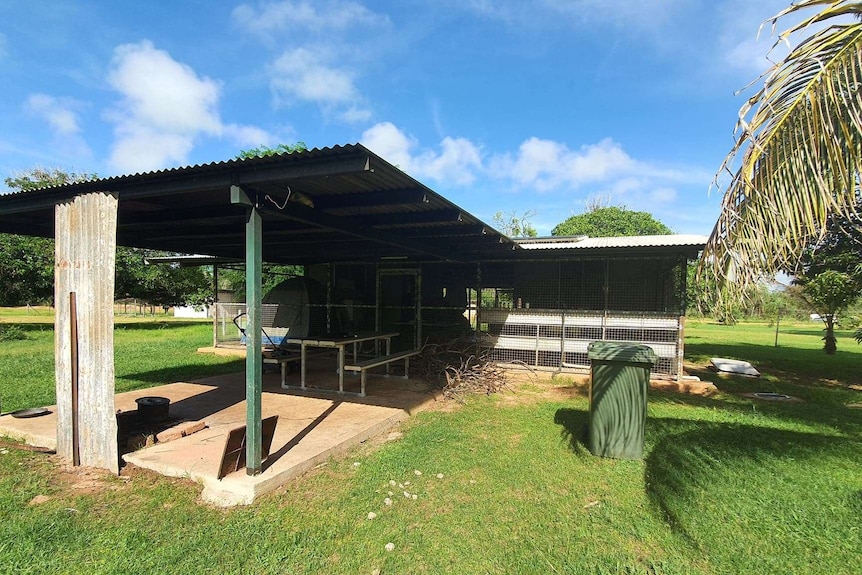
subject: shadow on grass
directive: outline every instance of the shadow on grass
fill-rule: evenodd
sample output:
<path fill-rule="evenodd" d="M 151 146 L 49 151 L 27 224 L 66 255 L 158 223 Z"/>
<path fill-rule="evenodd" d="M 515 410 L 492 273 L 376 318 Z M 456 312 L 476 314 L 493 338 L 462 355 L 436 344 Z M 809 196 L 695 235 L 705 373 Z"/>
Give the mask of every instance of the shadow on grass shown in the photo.
<path fill-rule="evenodd" d="M 199 365 L 183 365 L 149 371 L 118 375 L 116 379 L 131 382 L 141 382 L 147 385 L 129 387 L 128 389 L 135 389 L 139 387 L 147 387 L 152 384 L 164 384 L 178 382 L 187 382 L 213 376 L 245 371 L 245 365 L 244 358 L 224 363 Z"/>
<path fill-rule="evenodd" d="M 859 369 L 860 355 L 854 351 L 841 350 L 840 346 L 835 355 L 830 356 L 824 353 L 822 349 L 806 349 L 748 344 L 725 344 L 719 345 L 703 343 L 687 343 L 685 351 L 688 358 L 696 358 L 700 361 L 704 361 L 704 369 L 709 357 L 722 357 L 745 360 L 751 363 L 766 377 L 776 377 L 790 382 L 807 384 L 831 380 L 840 381 L 847 384 L 862 384 L 862 374 Z"/>
<path fill-rule="evenodd" d="M 590 454 L 586 446 L 589 417 L 589 413 L 585 411 L 568 408 L 561 408 L 556 411 L 554 417 L 554 423 L 561 426 L 561 437 L 569 446 L 574 453 L 580 455 L 585 455 Z"/>
<path fill-rule="evenodd" d="M 13 321 L 3 321 L 0 325 L 7 326 L 13 326 L 21 331 L 26 333 L 45 332 L 53 332 L 53 324 L 41 323 L 17 323 Z"/>
<path fill-rule="evenodd" d="M 130 322 L 115 321 L 114 327 L 115 331 L 124 331 L 122 330 L 132 331 L 139 330 L 143 331 L 166 330 L 194 326 L 205 325 L 204 322 L 196 321 L 170 320 L 172 321 L 158 320 L 147 320 L 145 321 L 128 321 Z"/>
<path fill-rule="evenodd" d="M 724 381 L 716 381 L 716 386 L 724 392 L 734 394 L 734 398 L 723 395 L 708 397 L 657 392 L 650 391 L 649 404 L 684 405 L 705 408 L 749 417 L 754 413 L 793 424 L 799 424 L 809 426 L 828 426 L 840 433 L 850 435 L 862 435 L 862 418 L 843 402 L 857 396 L 862 397 L 861 392 L 830 389 L 825 390 L 799 385 L 774 384 L 754 379 L 735 384 Z M 745 397 L 738 394 L 749 392 L 776 392 L 802 398 L 804 401 L 800 403 L 762 400 Z"/>
<path fill-rule="evenodd" d="M 653 446 L 645 460 L 645 483 L 649 498 L 672 528 L 695 546 L 708 545 L 707 535 L 698 532 L 693 528 L 708 515 L 722 515 L 721 502 L 739 498 L 750 499 L 753 507 L 761 495 L 756 490 L 769 488 L 769 465 L 779 461 L 795 461 L 801 469 L 818 464 L 826 457 L 835 456 L 852 460 L 859 447 L 857 439 L 744 425 L 709 423 L 679 419 L 651 418 L 648 424 L 648 433 Z M 862 494 L 856 493 L 847 503 L 850 508 L 857 508 L 854 514 L 862 516 Z M 704 510 L 704 494 L 709 494 L 706 503 L 712 509 Z"/>

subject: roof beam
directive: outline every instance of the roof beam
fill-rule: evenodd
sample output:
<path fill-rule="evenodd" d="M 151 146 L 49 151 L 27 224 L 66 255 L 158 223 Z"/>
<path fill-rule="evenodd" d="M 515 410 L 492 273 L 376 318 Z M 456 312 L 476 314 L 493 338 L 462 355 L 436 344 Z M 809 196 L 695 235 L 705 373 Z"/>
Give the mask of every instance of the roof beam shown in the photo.
<path fill-rule="evenodd" d="M 163 224 L 173 226 L 177 223 L 182 223 L 184 227 L 198 223 L 221 223 L 233 221 L 239 225 L 243 218 L 237 211 L 228 207 L 218 207 L 216 208 L 197 208 L 185 210 L 175 210 L 163 209 L 157 212 L 149 212 L 145 215 L 121 210 L 119 225 L 125 229 L 150 229 L 155 225 Z M 121 208 L 127 206 L 121 204 Z"/>
<path fill-rule="evenodd" d="M 474 236 L 493 236 L 492 231 L 486 227 L 481 225 L 462 224 L 460 225 L 456 224 L 454 225 L 437 226 L 424 228 L 409 229 L 402 232 L 406 237 L 415 238 L 471 237 Z"/>
<path fill-rule="evenodd" d="M 370 214 L 362 217 L 362 223 L 370 227 L 392 229 L 392 228 L 409 227 L 417 225 L 442 224 L 454 223 L 463 221 L 464 216 L 462 212 L 458 210 L 436 210 L 431 211 L 385 214 Z"/>
<path fill-rule="evenodd" d="M 283 209 L 278 209 L 267 204 L 261 204 L 268 215 L 279 217 L 316 226 L 355 237 L 369 240 L 448 261 L 454 260 L 453 254 L 446 251 L 437 250 L 435 246 L 425 242 L 420 242 L 381 230 L 375 230 L 356 223 L 350 218 L 334 216 L 321 212 L 317 207 L 309 208 L 298 203 L 286 202 Z M 243 190 L 237 186 L 232 186 L 232 200 L 239 195 L 243 195 Z M 254 201 L 250 196 L 246 196 L 245 200 L 234 201 L 231 203 L 240 203 L 244 201 Z"/>
<path fill-rule="evenodd" d="M 347 208 L 360 208 L 390 206 L 425 204 L 430 202 L 427 191 L 419 188 L 406 189 L 347 194 L 341 194 L 333 196 L 314 198 L 314 205 L 316 209 L 325 210 Z"/>

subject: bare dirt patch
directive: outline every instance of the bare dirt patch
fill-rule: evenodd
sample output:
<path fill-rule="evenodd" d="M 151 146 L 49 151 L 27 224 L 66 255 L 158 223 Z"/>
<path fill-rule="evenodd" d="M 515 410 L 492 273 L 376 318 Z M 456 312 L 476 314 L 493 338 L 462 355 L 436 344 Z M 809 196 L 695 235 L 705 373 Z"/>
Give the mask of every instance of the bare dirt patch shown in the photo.
<path fill-rule="evenodd" d="M 88 495 L 97 494 L 107 490 L 115 490 L 124 488 L 129 479 L 126 475 L 119 479 L 109 471 L 80 466 L 75 468 L 58 455 L 53 455 L 48 458 L 54 469 L 52 481 L 56 488 L 65 494 L 74 495 Z"/>

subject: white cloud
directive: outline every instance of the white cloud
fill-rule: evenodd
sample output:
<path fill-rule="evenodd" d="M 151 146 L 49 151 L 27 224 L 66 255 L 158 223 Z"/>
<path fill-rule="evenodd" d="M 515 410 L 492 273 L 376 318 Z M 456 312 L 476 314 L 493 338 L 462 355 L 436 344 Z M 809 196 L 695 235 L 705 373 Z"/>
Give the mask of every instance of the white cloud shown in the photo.
<path fill-rule="evenodd" d="M 390 122 L 383 122 L 375 125 L 365 131 L 362 135 L 360 142 L 369 149 L 389 162 L 410 173 L 412 161 L 410 150 L 419 143 L 407 135 Z"/>
<path fill-rule="evenodd" d="M 357 124 L 367 122 L 371 119 L 372 115 L 371 111 L 365 108 L 358 106 L 351 106 L 340 114 L 341 119 L 350 124 Z"/>
<path fill-rule="evenodd" d="M 239 146 L 246 147 L 258 147 L 262 145 L 271 146 L 275 144 L 275 137 L 267 131 L 259 127 L 234 124 L 228 124 L 223 126 L 223 133 Z"/>
<path fill-rule="evenodd" d="M 349 102 L 357 98 L 358 94 L 349 72 L 325 65 L 323 55 L 316 54 L 305 48 L 299 48 L 284 52 L 271 66 L 272 77 L 271 84 L 277 95 L 288 100 L 299 100 L 329 104 Z"/>
<path fill-rule="evenodd" d="M 480 149 L 466 138 L 452 138 L 447 136 L 440 143 L 440 152 L 428 150 L 413 159 L 419 173 L 437 181 L 450 181 L 458 185 L 469 185 L 475 181 L 475 172 L 482 168 L 482 162 Z"/>
<path fill-rule="evenodd" d="M 239 26 L 253 33 L 267 37 L 275 32 L 286 31 L 293 31 L 298 28 L 317 33 L 326 32 L 344 32 L 361 27 L 388 25 L 388 17 L 374 13 L 360 3 L 347 1 L 329 1 L 317 2 L 285 0 L 280 2 L 265 3 L 257 8 L 249 4 L 241 4 L 234 9 L 233 18 Z"/>
<path fill-rule="evenodd" d="M 651 202 L 664 204 L 676 201 L 678 194 L 676 189 L 669 187 L 658 187 L 649 192 L 649 198 Z"/>
<path fill-rule="evenodd" d="M 501 190 L 510 189 L 527 193 L 564 194 L 581 191 L 602 195 L 615 202 L 658 203 L 673 203 L 677 198 L 676 185 L 702 185 L 705 191 L 712 174 L 705 170 L 686 168 L 670 168 L 634 159 L 616 142 L 610 139 L 572 149 L 564 143 L 535 137 L 526 139 L 514 153 L 502 153 L 486 157 L 478 145 L 465 138 L 443 137 L 436 149 L 422 149 L 418 140 L 406 133 L 390 122 L 381 122 L 366 130 L 359 141 L 371 150 L 416 178 L 432 180 L 439 184 L 466 186 L 475 183 L 479 177 L 502 182 Z"/>
<path fill-rule="evenodd" d="M 115 139 L 110 158 L 111 166 L 123 173 L 159 169 L 171 164 L 184 164 L 199 137 L 208 136 L 217 137 L 226 136 L 240 145 L 258 145 L 272 141 L 272 137 L 260 128 L 235 124 L 223 125 L 218 112 L 221 85 L 218 81 L 200 76 L 189 66 L 175 60 L 165 51 L 157 49 L 148 40 L 135 44 L 121 45 L 115 49 L 108 82 L 121 96 L 114 108 L 106 112 L 106 118 L 114 124 Z"/>
<path fill-rule="evenodd" d="M 53 133 L 53 145 L 57 152 L 71 158 L 91 158 L 92 152 L 83 137 L 77 110 L 85 106 L 80 102 L 70 98 L 59 98 L 41 93 L 34 93 L 29 96 L 25 102 L 23 107 L 26 112 L 45 121 Z"/>
<path fill-rule="evenodd" d="M 596 144 L 582 146 L 579 150 L 572 151 L 563 143 L 532 137 L 522 143 L 515 158 L 507 156 L 497 160 L 497 165 L 517 183 L 539 191 L 546 191 L 563 188 L 574 189 L 586 183 L 606 181 L 612 174 L 631 174 L 636 163 L 618 144 L 607 138 Z"/>
<path fill-rule="evenodd" d="M 272 47 L 291 46 L 282 50 L 266 68 L 275 107 L 310 105 L 317 106 L 325 118 L 351 124 L 368 122 L 373 115 L 355 82 L 362 75 L 363 65 L 379 47 L 381 39 L 387 38 L 391 23 L 387 15 L 372 11 L 360 2 L 348 0 L 281 0 L 273 2 L 245 3 L 233 10 L 233 22 L 241 29 L 263 40 L 265 45 Z"/>
<path fill-rule="evenodd" d="M 327 55 L 304 48 L 286 50 L 270 67 L 270 85 L 278 105 L 290 105 L 303 102 L 317 104 L 325 113 L 334 113 L 346 121 L 367 121 L 371 114 L 363 106 L 351 73 L 345 70 L 329 65 Z"/>
<path fill-rule="evenodd" d="M 79 125 L 77 114 L 74 109 L 79 103 L 69 99 L 60 99 L 41 93 L 30 94 L 25 103 L 25 110 L 45 120 L 58 135 L 72 135 L 80 133 L 81 129 Z"/>
<path fill-rule="evenodd" d="M 446 137 L 441 141 L 439 151 L 427 150 L 414 154 L 413 149 L 418 147 L 417 140 L 407 135 L 390 122 L 383 122 L 371 127 L 362 134 L 361 142 L 369 149 L 413 176 L 456 185 L 469 185 L 475 181 L 477 172 L 482 171 L 482 160 L 480 148 L 465 138 Z"/>
<path fill-rule="evenodd" d="M 191 67 L 175 60 L 165 51 L 156 49 L 150 41 L 144 41 L 137 44 L 126 44 L 115 49 L 112 69 L 108 78 L 109 84 L 123 95 L 122 110 L 131 116 L 130 120 L 157 130 L 180 134 L 194 135 L 200 132 L 217 134 L 221 126 L 216 106 L 219 98 L 220 86 L 218 82 L 207 77 L 199 77 Z"/>

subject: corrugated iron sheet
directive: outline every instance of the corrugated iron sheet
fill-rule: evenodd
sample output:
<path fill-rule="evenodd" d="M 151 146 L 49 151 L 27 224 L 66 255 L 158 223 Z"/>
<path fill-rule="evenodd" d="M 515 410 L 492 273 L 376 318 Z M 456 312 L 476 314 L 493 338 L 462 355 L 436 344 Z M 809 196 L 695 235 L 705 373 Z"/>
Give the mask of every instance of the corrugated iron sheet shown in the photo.
<path fill-rule="evenodd" d="M 90 193 L 56 206 L 55 288 L 55 373 L 57 404 L 57 452 L 69 461 L 73 460 L 73 407 L 72 403 L 73 353 L 77 352 L 78 378 L 78 419 L 80 463 L 85 466 L 102 468 L 119 473 L 119 460 L 117 438 L 117 422 L 114 404 L 114 372 L 113 313 L 117 211 L 118 199 L 110 194 Z M 72 320 L 70 309 L 70 295 L 73 291 L 77 296 L 77 347 L 72 340 Z"/>
<path fill-rule="evenodd" d="M 592 238 L 582 236 L 574 237 L 561 237 L 518 239 L 514 241 L 522 248 L 528 250 L 573 250 L 620 248 L 671 247 L 703 247 L 708 239 L 706 236 L 687 234 L 678 234 L 676 235 L 660 235 Z"/>

